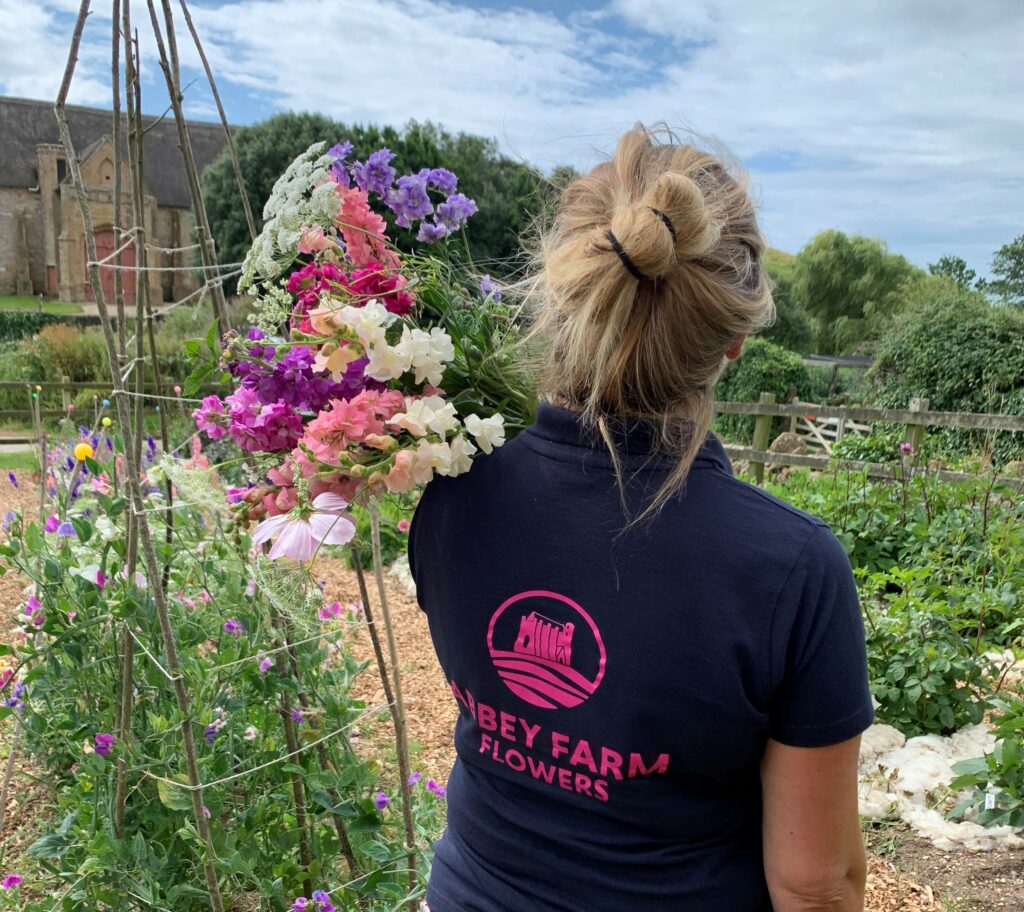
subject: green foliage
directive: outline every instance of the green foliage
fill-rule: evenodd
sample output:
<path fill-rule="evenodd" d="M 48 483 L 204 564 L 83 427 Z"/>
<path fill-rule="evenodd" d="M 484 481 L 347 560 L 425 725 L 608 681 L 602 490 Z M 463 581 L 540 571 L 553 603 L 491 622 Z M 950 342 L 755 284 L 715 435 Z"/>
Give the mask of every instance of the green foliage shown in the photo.
<path fill-rule="evenodd" d="M 903 257 L 889 253 L 884 242 L 860 236 L 849 236 L 836 229 L 817 234 L 797 255 L 793 279 L 792 293 L 816 322 L 818 353 L 829 354 L 852 352 L 863 342 L 875 338 L 887 318 L 902 308 L 898 292 L 903 284 L 921 273 Z"/>
<path fill-rule="evenodd" d="M 869 677 L 873 694 L 879 704 L 875 717 L 909 736 L 931 733 L 948 734 L 965 725 L 979 723 L 984 716 L 988 687 L 985 673 L 992 673 L 988 663 L 975 657 L 970 644 L 957 631 L 947 602 L 932 596 L 927 582 L 932 570 L 922 567 L 869 574 L 862 577 L 861 596 L 866 625 Z"/>
<path fill-rule="evenodd" d="M 406 524 L 410 522 L 416 505 L 416 496 L 410 495 L 386 495 L 379 503 L 380 514 L 379 525 L 380 531 L 382 562 L 384 566 L 389 566 L 400 556 L 406 552 L 408 541 L 408 528 Z M 356 514 L 356 537 L 351 548 L 357 549 L 362 567 L 371 567 L 373 562 L 371 519 L 368 510 L 359 510 Z M 346 553 L 346 562 L 352 566 L 351 550 Z"/>
<path fill-rule="evenodd" d="M 1019 308 L 1024 308 L 1024 233 L 998 250 L 992 259 L 991 270 L 996 279 L 979 282 L 979 288 L 992 295 L 1005 304 Z"/>
<path fill-rule="evenodd" d="M 951 255 L 943 255 L 936 263 L 928 265 L 928 271 L 930 275 L 946 278 L 953 282 L 956 286 L 962 289 L 970 289 L 975 282 L 976 272 L 969 268 L 965 260 L 959 256 Z"/>
<path fill-rule="evenodd" d="M 209 817 L 216 871 L 227 908 L 260 907 L 284 912 L 305 889 L 293 785 L 304 788 L 311 861 L 308 876 L 316 888 L 331 889 L 339 910 L 392 911 L 408 888 L 395 868 L 405 864 L 399 805 L 380 811 L 373 802 L 376 790 L 395 792 L 377 764 L 356 753 L 348 734 L 380 715 L 353 695 L 353 683 L 364 668 L 347 647 L 361 621 L 357 614 L 320 613 L 324 597 L 305 571 L 249 559 L 250 539 L 219 510 L 225 493 L 204 470 L 178 462 L 173 530 L 169 539 L 162 524 L 163 487 L 148 488 L 146 509 L 167 589 L 182 675 L 192 706 L 192 719 L 182 719 L 168 675 L 151 580 L 124 575 L 127 509 L 113 454 L 101 445 L 86 467 L 92 480 L 104 473 L 111 480 L 105 494 L 86 482 L 70 497 L 83 469 L 66 469 L 70 439 L 51 457 L 57 490 L 48 508 L 74 527 L 70 535 L 47 533 L 26 517 L 16 517 L 0 550 L 3 567 L 38 581 L 39 608 L 18 614 L 30 634 L 18 648 L 2 647 L 20 685 L 14 707 L 0 706 L 0 720 L 17 715 L 23 720 L 24 744 L 50 776 L 55 804 L 50 824 L 28 850 L 37 870 L 19 869 L 34 888 L 21 907 L 28 912 L 88 912 L 101 907 L 124 912 L 143 906 L 188 912 L 208 908 L 202 862 L 205 849 L 195 829 L 182 758 L 182 724 L 192 726 Z M 427 846 L 443 826 L 443 803 L 421 783 L 413 791 L 413 810 L 422 845 Z M 123 630 L 130 629 L 149 652 L 135 646 L 131 729 L 119 731 Z M 113 827 L 118 762 L 128 768 L 123 835 Z M 300 753 L 290 754 L 283 718 L 301 704 L 302 720 L 295 723 Z M 337 833 L 343 825 L 363 879 L 350 873 Z M 117 734 L 108 757 L 95 752 L 96 734 Z M 164 465 L 147 455 L 145 469 L 151 483 L 159 483 Z M 242 624 L 237 636 L 223 626 L 229 618 Z M 286 634 L 294 645 L 279 652 Z"/>
<path fill-rule="evenodd" d="M 410 122 L 404 129 L 345 124 L 317 113 L 282 113 L 254 126 L 239 129 L 235 136 L 240 164 L 259 229 L 264 205 L 276 181 L 293 159 L 315 142 L 351 140 L 357 160 L 384 146 L 397 155 L 391 165 L 401 174 L 427 167 L 447 167 L 459 176 L 459 189 L 477 202 L 479 210 L 470 223 L 467 239 L 473 260 L 484 265 L 484 270 L 500 275 L 513 270 L 520 255 L 519 235 L 529 227 L 532 213 L 542 210 L 553 195 L 549 184 L 528 166 L 502 155 L 495 140 L 464 133 L 451 134 L 435 124 Z M 230 159 L 226 150 L 203 174 L 204 195 L 221 261 L 241 261 L 251 244 Z M 400 231 L 396 235 L 399 246 L 409 244 Z"/>
<path fill-rule="evenodd" d="M 964 293 L 948 282 L 944 285 L 948 296 L 937 298 L 934 304 L 912 309 L 891 326 L 881 343 L 869 378 L 875 386 L 874 404 L 879 407 L 906 408 L 911 398 L 928 397 L 931 410 L 1024 414 L 1024 315 L 1011 309 L 988 306 L 973 293 Z M 932 429 L 942 449 L 955 455 L 987 450 L 998 464 L 1024 455 L 1024 435 L 1005 432 L 995 434 L 955 428 Z"/>
<path fill-rule="evenodd" d="M 998 713 L 995 724 L 996 744 L 994 750 L 982 757 L 962 761 L 953 765 L 953 771 L 959 775 L 950 783 L 951 791 L 971 790 L 967 798 L 948 813 L 951 818 L 962 819 L 971 811 L 979 823 L 985 826 L 999 826 L 1024 827 L 1024 757 L 1022 753 L 1022 736 L 1024 732 L 1024 701 L 1012 695 L 992 701 Z"/>
<path fill-rule="evenodd" d="M 0 311 L 30 311 L 57 314 L 79 314 L 83 311 L 81 305 L 28 295 L 0 295 Z"/>
<path fill-rule="evenodd" d="M 806 395 L 810 387 L 810 377 L 806 366 L 798 355 L 767 340 L 755 337 L 746 341 L 739 359 L 727 366 L 715 389 L 716 398 L 722 401 L 756 402 L 761 392 L 774 392 L 778 402 L 786 401 L 791 391 L 795 389 L 798 397 Z M 735 440 L 749 440 L 754 428 L 754 416 L 721 414 L 716 421 L 716 430 Z M 782 418 L 775 423 L 781 428 Z"/>
<path fill-rule="evenodd" d="M 94 316 L 80 316 L 47 312 L 15 311 L 0 311 L 0 343 L 33 336 L 46 326 L 53 324 L 68 324 L 78 327 L 99 326 L 99 318 Z"/>
<path fill-rule="evenodd" d="M 801 354 L 814 352 L 816 342 L 816 331 L 814 322 L 804 306 L 794 294 L 793 290 L 792 265 L 787 263 L 784 269 L 774 268 L 769 264 L 773 261 L 766 261 L 766 266 L 772 279 L 776 316 L 775 322 L 760 335 L 776 344 Z"/>

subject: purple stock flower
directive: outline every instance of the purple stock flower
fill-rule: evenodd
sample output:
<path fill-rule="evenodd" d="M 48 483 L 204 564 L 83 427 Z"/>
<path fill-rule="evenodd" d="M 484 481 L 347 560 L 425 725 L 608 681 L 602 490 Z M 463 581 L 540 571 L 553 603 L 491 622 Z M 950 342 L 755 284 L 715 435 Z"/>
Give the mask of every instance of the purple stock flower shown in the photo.
<path fill-rule="evenodd" d="M 496 302 L 500 302 L 502 298 L 501 286 L 488 275 L 484 275 L 481 279 L 479 287 L 481 291 L 485 296 L 490 296 Z"/>
<path fill-rule="evenodd" d="M 374 804 L 377 809 L 382 811 L 387 808 L 392 799 L 383 792 L 378 792 L 374 799 Z"/>
<path fill-rule="evenodd" d="M 293 448 L 302 435 L 302 418 L 293 407 L 282 401 L 263 406 L 255 390 L 244 387 L 240 387 L 224 401 L 230 406 L 230 433 L 241 448 L 249 452 L 272 452 Z"/>
<path fill-rule="evenodd" d="M 109 756 L 112 746 L 116 739 L 113 734 L 105 733 L 98 733 L 94 735 L 94 749 L 96 754 L 104 757 Z"/>
<path fill-rule="evenodd" d="M 365 192 L 371 192 L 384 196 L 395 180 L 396 172 L 389 163 L 396 156 L 389 149 L 383 148 L 372 153 L 367 159 L 366 163 L 356 162 L 352 167 L 352 176 L 359 189 Z"/>
<path fill-rule="evenodd" d="M 236 619 L 232 618 L 228 618 L 224 623 L 223 628 L 226 633 L 233 635 L 235 639 L 238 639 L 245 630 L 244 625 Z"/>
<path fill-rule="evenodd" d="M 13 471 L 8 471 L 8 478 L 12 486 L 16 488 L 20 487 L 19 483 L 15 474 Z"/>
<path fill-rule="evenodd" d="M 56 528 L 56 534 L 61 537 L 75 537 L 77 533 L 74 527 L 70 522 L 65 520 Z"/>

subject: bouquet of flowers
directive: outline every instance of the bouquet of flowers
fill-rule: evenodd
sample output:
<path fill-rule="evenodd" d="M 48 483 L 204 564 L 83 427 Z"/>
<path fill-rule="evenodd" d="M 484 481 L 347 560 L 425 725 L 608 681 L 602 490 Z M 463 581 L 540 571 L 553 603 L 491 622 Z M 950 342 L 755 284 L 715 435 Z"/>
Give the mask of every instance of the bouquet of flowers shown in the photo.
<path fill-rule="evenodd" d="M 264 210 L 265 226 L 246 258 L 240 289 L 256 298 L 249 331 L 225 335 L 220 363 L 237 387 L 228 397 L 208 396 L 193 414 L 199 427 L 213 440 L 230 435 L 257 469 L 249 486 L 228 492 L 245 518 L 262 520 L 253 535 L 255 544 L 273 540 L 268 556 L 308 561 L 322 544 L 343 544 L 354 536 L 354 525 L 342 512 L 358 497 L 407 492 L 438 474 L 454 476 L 469 470 L 473 456 L 502 445 L 506 435 L 505 409 L 511 409 L 514 428 L 527 423 L 533 402 L 508 358 L 499 356 L 516 327 L 495 283 L 485 275 L 471 292 L 445 257 L 399 253 L 388 236 L 389 224 L 370 202 L 391 213 L 396 228 L 413 231 L 419 244 L 431 245 L 460 231 L 478 207 L 457 189 L 457 175 L 440 167 L 397 177 L 390 150 L 380 149 L 362 161 L 351 161 L 352 145 L 317 143 L 296 159 L 278 181 Z"/>

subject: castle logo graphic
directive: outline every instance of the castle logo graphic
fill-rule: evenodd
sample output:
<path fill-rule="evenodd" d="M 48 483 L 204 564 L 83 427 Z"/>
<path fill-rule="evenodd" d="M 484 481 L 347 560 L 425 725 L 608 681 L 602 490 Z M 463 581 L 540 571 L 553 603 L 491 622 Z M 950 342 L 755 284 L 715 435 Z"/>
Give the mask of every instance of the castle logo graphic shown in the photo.
<path fill-rule="evenodd" d="M 500 606 L 492 617 L 488 630 L 488 648 L 497 672 L 512 693 L 534 706 L 547 709 L 570 708 L 580 705 L 596 691 L 604 676 L 606 661 L 605 647 L 598 628 L 588 613 L 577 603 L 565 596 L 546 590 L 530 590 L 511 597 Z"/>

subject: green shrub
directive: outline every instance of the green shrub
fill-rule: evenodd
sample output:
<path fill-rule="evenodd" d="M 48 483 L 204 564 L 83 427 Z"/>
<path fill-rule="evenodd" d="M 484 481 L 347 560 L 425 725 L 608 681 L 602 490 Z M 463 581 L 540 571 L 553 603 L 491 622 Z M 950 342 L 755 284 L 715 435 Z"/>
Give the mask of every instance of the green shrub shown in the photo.
<path fill-rule="evenodd" d="M 984 716 L 989 685 L 985 675 L 992 672 L 989 662 L 975 655 L 970 643 L 960 636 L 949 620 L 949 605 L 931 596 L 927 584 L 930 568 L 914 568 L 862 576 L 861 596 L 866 624 L 869 676 L 872 693 L 879 704 L 875 718 L 896 728 L 908 737 L 931 733 L 949 734 L 965 725 L 979 723 Z"/>
<path fill-rule="evenodd" d="M 931 410 L 1024 415 L 1024 315 L 1012 310 L 991 306 L 950 291 L 949 296 L 938 299 L 933 305 L 918 308 L 891 326 L 877 352 L 877 360 L 868 377 L 874 384 L 873 404 L 879 407 L 905 408 L 913 397 L 927 398 Z M 1024 457 L 1024 434 L 1004 432 L 995 433 L 953 428 L 934 428 L 930 432 L 944 451 L 958 455 L 987 451 L 997 464 Z"/>
<path fill-rule="evenodd" d="M 971 789 L 971 793 L 965 800 L 950 811 L 948 816 L 962 820 L 969 811 L 975 811 L 979 823 L 985 826 L 999 826 L 1024 827 L 1024 759 L 1022 755 L 1021 738 L 1024 731 L 1024 700 L 1009 696 L 992 702 L 999 713 L 995 728 L 997 740 L 994 750 L 982 757 L 962 761 L 953 765 L 953 771 L 959 775 L 949 784 L 952 791 Z"/>
<path fill-rule="evenodd" d="M 784 402 L 792 389 L 796 390 L 798 398 L 805 398 L 811 387 L 808 369 L 799 356 L 765 339 L 753 338 L 746 341 L 739 360 L 729 364 L 719 380 L 715 390 L 716 398 L 723 401 L 744 402 L 757 402 L 761 392 L 774 392 L 779 403 Z M 749 441 L 754 425 L 754 416 L 723 414 L 716 420 L 716 430 L 733 439 Z M 784 425 L 784 419 L 778 419 L 773 423 L 780 431 Z"/>
<path fill-rule="evenodd" d="M 18 311 L 0 311 L 0 342 L 22 339 L 36 334 L 45 326 L 56 324 L 66 324 L 79 327 L 98 326 L 100 321 L 97 316 L 87 316 Z"/>

